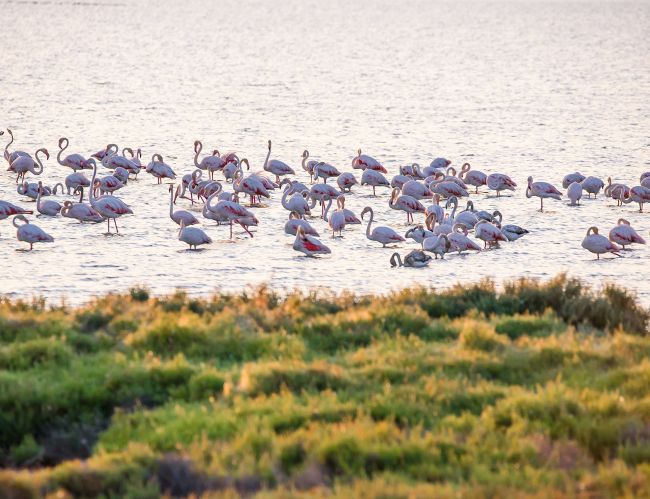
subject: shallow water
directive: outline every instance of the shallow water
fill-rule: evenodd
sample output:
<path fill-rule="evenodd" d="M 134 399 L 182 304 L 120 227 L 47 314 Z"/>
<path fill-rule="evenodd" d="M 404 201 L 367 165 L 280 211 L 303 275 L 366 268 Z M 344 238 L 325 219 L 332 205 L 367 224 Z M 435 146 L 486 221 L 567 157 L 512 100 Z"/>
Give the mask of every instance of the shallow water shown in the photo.
<path fill-rule="evenodd" d="M 158 294 L 181 286 L 194 295 L 264 283 L 281 290 L 319 286 L 339 291 L 381 292 L 418 283 L 438 287 L 483 278 L 548 277 L 565 270 L 598 286 L 609 280 L 635 289 L 644 303 L 650 305 L 650 283 L 645 277 L 650 249 L 643 247 L 599 262 L 579 246 L 589 225 L 596 225 L 606 232 L 624 215 L 640 233 L 649 234 L 650 213 L 638 214 L 634 204 L 619 208 L 602 196 L 573 209 L 564 202 L 547 201 L 545 214 L 538 213 L 539 200 L 524 198 L 527 175 L 559 185 L 564 174 L 575 171 L 636 185 L 640 174 L 650 169 L 650 37 L 650 2 L 501 2 L 277 1 L 245 0 L 214 2 L 191 0 L 182 2 L 2 2 L 0 128 L 12 127 L 17 140 L 11 147 L 31 151 L 44 145 L 56 155 L 58 136 L 70 137 L 70 151 L 88 155 L 110 142 L 143 149 L 146 158 L 159 151 L 180 175 L 193 171 L 193 141 L 201 138 L 206 149 L 235 150 L 250 159 L 253 170 L 261 170 L 269 137 L 274 141 L 273 156 L 292 165 L 303 182 L 309 178 L 299 167 L 302 149 L 347 171 L 358 147 L 381 160 L 394 175 L 400 164 L 446 156 L 458 167 L 467 160 L 480 171 L 509 173 L 521 186 L 513 195 L 498 199 L 483 193 L 471 196 L 478 208 L 502 210 L 505 223 L 515 223 L 532 231 L 526 238 L 496 250 L 433 262 L 428 269 L 391 269 L 388 262 L 391 252 L 365 239 L 363 227 L 352 227 L 341 240 L 327 237 L 324 222 L 313 219 L 333 255 L 308 260 L 290 249 L 293 238 L 282 233 L 287 214 L 275 193 L 268 208 L 255 210 L 261 224 L 252 240 L 238 232 L 236 242 L 228 242 L 228 228 L 209 221 L 202 225 L 215 242 L 203 251 L 190 252 L 176 239 L 177 227 L 168 217 L 168 191 L 146 174 L 118 193 L 134 210 L 135 216 L 119 219 L 120 236 L 105 236 L 106 225 L 80 225 L 73 220 L 40 218 L 35 222 L 56 238 L 56 242 L 24 253 L 9 219 L 0 222 L 0 247 L 4 256 L 0 293 L 24 298 L 37 294 L 54 301 L 84 302 L 90 295 L 144 284 Z M 346 204 L 358 214 L 365 204 L 374 207 L 378 222 L 406 231 L 405 215 L 387 208 L 388 189 L 371 198 L 371 188 L 356 188 Z M 1 167 L 0 198 L 27 206 L 31 204 L 16 193 L 14 178 Z M 50 159 L 41 178 L 47 185 L 63 180 L 70 170 Z M 417 245 L 411 241 L 398 249 L 403 254 Z"/>

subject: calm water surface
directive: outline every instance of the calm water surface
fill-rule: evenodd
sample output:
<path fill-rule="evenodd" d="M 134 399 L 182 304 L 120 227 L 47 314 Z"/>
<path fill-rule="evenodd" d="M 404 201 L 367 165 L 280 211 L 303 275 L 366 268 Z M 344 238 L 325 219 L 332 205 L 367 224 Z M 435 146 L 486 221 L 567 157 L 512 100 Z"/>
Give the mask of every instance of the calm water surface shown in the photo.
<path fill-rule="evenodd" d="M 146 158 L 159 151 L 180 175 L 193 171 L 193 140 L 202 139 L 206 149 L 235 150 L 250 159 L 253 170 L 261 170 L 269 137 L 274 141 L 273 156 L 295 167 L 301 180 L 309 180 L 299 167 L 302 149 L 347 171 L 357 148 L 380 159 L 394 175 L 400 164 L 446 156 L 459 166 L 467 160 L 478 170 L 509 173 L 521 186 L 511 197 L 496 199 L 484 193 L 472 197 L 479 209 L 501 209 L 507 222 L 529 228 L 530 236 L 494 251 L 447 259 L 422 270 L 390 269 L 390 252 L 366 240 L 362 226 L 347 230 L 343 239 L 322 238 L 332 249 L 332 256 L 307 260 L 291 249 L 292 237 L 282 234 L 286 214 L 276 193 L 268 208 L 256 210 L 261 223 L 253 240 L 238 234 L 235 242 L 228 242 L 228 229 L 206 221 L 202 226 L 216 242 L 203 251 L 189 253 L 176 238 L 178 228 L 168 217 L 168 190 L 146 174 L 118 194 L 134 209 L 135 216 L 120 219 L 121 236 L 105 236 L 105 225 L 80 225 L 73 220 L 40 218 L 35 222 L 56 238 L 55 243 L 22 253 L 10 220 L 0 221 L 0 246 L 3 256 L 0 293 L 10 296 L 42 295 L 53 301 L 81 302 L 95 294 L 145 284 L 158 294 L 181 286 L 194 295 L 264 283 L 281 290 L 319 286 L 339 291 L 377 292 L 417 284 L 443 288 L 457 281 L 526 276 L 546 278 L 564 270 L 597 285 L 609 280 L 632 288 L 650 305 L 650 284 L 646 276 L 650 252 L 646 247 L 597 262 L 579 246 L 587 228 L 593 224 L 607 232 L 622 215 L 647 236 L 650 213 L 638 214 L 632 204 L 619 209 L 603 197 L 574 208 L 549 200 L 547 213 L 538 213 L 538 201 L 524 198 L 526 176 L 559 184 L 564 175 L 575 170 L 636 185 L 640 174 L 650 169 L 650 2 L 565 2 L 519 1 L 493 2 L 234 0 L 220 1 L 0 1 L 3 28 L 0 32 L 0 128 L 12 127 L 17 140 L 12 147 L 32 152 L 43 145 L 56 154 L 58 137 L 70 137 L 70 151 L 88 155 L 109 142 L 143 149 Z M 405 232 L 405 215 L 387 208 L 388 189 L 373 199 L 369 188 L 356 188 L 347 205 L 358 213 L 366 205 L 374 206 L 378 221 Z M 0 199 L 31 205 L 15 192 L 15 182 L 3 165 L 0 175 Z M 50 159 L 41 178 L 47 185 L 63 180 L 70 171 Z M 325 223 L 314 218 L 314 225 L 325 234 Z M 403 254 L 416 246 L 412 241 L 399 249 Z"/>

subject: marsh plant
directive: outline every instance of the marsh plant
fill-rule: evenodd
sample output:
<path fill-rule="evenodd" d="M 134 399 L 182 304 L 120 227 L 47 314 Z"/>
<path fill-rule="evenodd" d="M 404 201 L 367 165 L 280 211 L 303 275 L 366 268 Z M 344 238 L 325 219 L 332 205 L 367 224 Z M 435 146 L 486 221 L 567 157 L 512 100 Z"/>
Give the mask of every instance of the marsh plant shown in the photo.
<path fill-rule="evenodd" d="M 637 496 L 650 490 L 650 362 L 649 315 L 627 291 L 611 286 L 595 293 L 578 281 L 560 276 L 544 284 L 527 279 L 505 284 L 500 292 L 491 281 L 438 293 L 422 287 L 382 296 L 329 295 L 320 293 L 279 295 L 265 288 L 195 300 L 180 292 L 157 298 L 141 287 L 123 295 L 107 295 L 81 307 L 48 307 L 44 301 L 2 301 L 0 310 L 0 496 L 32 498 L 57 493 L 57 497 L 130 497 L 246 495 L 259 492 L 266 497 L 316 496 L 471 497 Z"/>

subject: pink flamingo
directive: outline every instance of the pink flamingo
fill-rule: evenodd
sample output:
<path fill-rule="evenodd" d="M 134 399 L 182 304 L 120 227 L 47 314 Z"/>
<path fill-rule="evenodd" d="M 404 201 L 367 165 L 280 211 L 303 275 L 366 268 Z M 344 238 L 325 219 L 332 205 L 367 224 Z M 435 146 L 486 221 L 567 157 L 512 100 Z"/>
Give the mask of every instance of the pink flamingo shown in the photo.
<path fill-rule="evenodd" d="M 618 220 L 618 221 L 616 226 L 609 231 L 609 240 L 614 243 L 621 245 L 624 251 L 626 246 L 632 244 L 646 244 L 646 241 L 631 227 L 630 222 L 622 218 Z"/>
<path fill-rule="evenodd" d="M 286 234 L 295 236 L 300 226 L 305 234 L 314 236 L 319 238 L 319 233 L 313 228 L 309 222 L 301 218 L 300 214 L 296 212 L 291 212 L 289 218 L 285 224 L 284 230 Z"/>
<path fill-rule="evenodd" d="M 406 212 L 407 218 L 407 223 L 411 223 L 413 220 L 413 213 L 417 213 L 420 212 L 425 213 L 425 206 L 412 196 L 406 195 L 400 195 L 400 189 L 394 189 L 389 202 L 389 208 Z"/>
<path fill-rule="evenodd" d="M 599 260 L 601 254 L 612 253 L 618 256 L 622 256 L 618 253 L 620 249 L 617 245 L 611 242 L 604 236 L 599 234 L 599 231 L 597 227 L 593 226 L 588 229 L 586 237 L 582 240 L 582 247 L 587 250 L 597 255 L 597 259 Z"/>
<path fill-rule="evenodd" d="M 128 205 L 118 198 L 114 196 L 110 196 L 106 195 L 96 198 L 93 193 L 93 189 L 89 189 L 89 198 L 90 204 L 94 210 L 107 219 L 108 227 L 108 232 L 110 235 L 110 220 L 113 218 L 116 232 L 119 234 L 119 232 L 116 219 L 127 214 L 132 214 L 133 212 Z M 95 160 L 91 158 L 87 162 L 92 165 L 93 171 L 91 185 L 95 184 L 97 172 L 97 166 Z"/>
<path fill-rule="evenodd" d="M 160 184 L 162 183 L 164 178 L 168 178 L 173 180 L 176 178 L 176 174 L 170 166 L 165 163 L 163 157 L 158 153 L 153 154 L 151 162 L 146 166 L 146 171 L 152 175 L 157 178 L 157 183 Z"/>
<path fill-rule="evenodd" d="M 328 215 L 332 204 L 332 199 L 329 200 L 328 204 L 323 217 L 332 231 L 332 235 L 334 238 L 335 232 L 339 231 L 339 236 L 342 237 L 342 231 L 345 227 L 346 224 L 345 215 L 341 207 L 340 198 L 338 198 L 337 201 L 338 210 L 333 211 L 331 215 Z"/>
<path fill-rule="evenodd" d="M 361 181 L 361 185 L 371 185 L 373 189 L 373 196 L 376 196 L 376 187 L 381 186 L 385 186 L 389 188 L 390 184 L 383 174 L 379 170 L 375 170 L 370 168 L 366 168 L 362 174 Z"/>
<path fill-rule="evenodd" d="M 498 173 L 494 173 L 487 176 L 487 185 L 490 190 L 495 190 L 497 193 L 497 197 L 501 197 L 500 196 L 501 191 L 505 190 L 509 190 L 514 191 L 517 185 L 510 177 L 504 174 Z"/>
<path fill-rule="evenodd" d="M 86 163 L 86 159 L 82 155 L 75 153 L 68 155 L 62 160 L 62 155 L 64 151 L 68 148 L 69 144 L 69 140 L 65 137 L 61 137 L 58 144 L 60 149 L 57 155 L 57 161 L 60 165 L 68 167 L 75 171 L 82 169 L 87 168 Z"/>
<path fill-rule="evenodd" d="M 199 164 L 198 157 L 202 150 L 203 146 L 201 141 L 197 140 L 194 143 L 194 148 L 195 154 L 194 159 L 194 163 L 197 168 L 208 171 L 210 179 L 214 178 L 214 173 L 223 169 L 226 164 L 226 160 L 219 156 L 219 152 L 215 150 L 212 156 L 208 155 L 203 158 Z"/>
<path fill-rule="evenodd" d="M 14 141 L 14 137 L 12 132 L 10 129 L 6 129 L 11 138 L 9 142 L 6 145 L 4 152 L 4 159 L 8 162 L 10 166 L 18 157 L 23 156 L 31 157 L 31 155 L 24 151 L 16 150 L 18 151 L 9 152 L 9 147 Z M 0 135 L 1 135 L 5 132 L 1 132 Z M 11 171 L 11 165 L 10 169 Z"/>
<path fill-rule="evenodd" d="M 230 240 L 233 236 L 233 222 L 236 222 L 242 226 L 251 237 L 254 235 L 248 230 L 247 225 L 257 224 L 257 220 L 252 213 L 236 201 L 223 199 L 218 201 L 216 204 L 212 204 L 212 200 L 218 195 L 215 193 L 209 197 L 206 204 L 208 210 L 216 214 L 220 219 L 224 219 L 228 221 L 230 226 Z"/>
<path fill-rule="evenodd" d="M 297 228 L 296 235 L 293 245 L 293 249 L 306 255 L 312 257 L 321 254 L 330 254 L 331 250 L 316 238 L 310 235 L 306 234 L 304 228 L 300 226 Z"/>
<path fill-rule="evenodd" d="M 466 226 L 461 223 L 455 223 L 452 229 L 452 232 L 448 235 L 448 239 L 450 242 L 452 251 L 458 251 L 459 254 L 464 251 L 474 250 L 475 251 L 480 251 L 480 246 L 473 241 L 468 236 L 468 231 Z"/>
<path fill-rule="evenodd" d="M 550 183 L 538 181 L 539 182 L 533 182 L 533 176 L 528 176 L 528 184 L 525 197 L 530 198 L 534 196 L 540 198 L 541 205 L 540 208 L 540 212 L 543 212 L 543 200 L 546 198 L 561 200 L 562 196 L 561 192 Z"/>
<path fill-rule="evenodd" d="M 474 186 L 476 190 L 477 195 L 479 191 L 479 187 L 487 185 L 487 175 L 479 170 L 472 170 L 470 164 L 466 162 L 462 166 L 459 178 L 467 184 Z"/>
<path fill-rule="evenodd" d="M 315 160 L 308 160 L 310 155 L 308 150 L 304 150 L 302 156 L 302 169 L 307 172 L 310 176 L 310 182 L 313 183 L 314 177 L 314 168 L 319 162 Z"/>
<path fill-rule="evenodd" d="M 327 163 L 323 162 L 319 162 L 314 166 L 313 171 L 313 177 L 317 182 L 319 177 L 324 179 L 324 183 L 326 183 L 328 178 L 339 177 L 340 173 L 335 167 Z"/>
<path fill-rule="evenodd" d="M 170 194 L 169 213 L 170 218 L 177 224 L 180 225 L 182 221 L 186 226 L 194 225 L 199 223 L 198 219 L 191 213 L 185 210 L 173 210 L 174 192 L 174 186 L 170 184 L 169 189 Z M 180 190 L 180 185 L 177 190 L 177 195 Z"/>
<path fill-rule="evenodd" d="M 264 170 L 273 174 L 276 176 L 276 182 L 280 183 L 280 176 L 289 175 L 295 175 L 295 171 L 285 163 L 279 160 L 275 159 L 269 159 L 270 157 L 272 144 L 271 140 L 268 140 L 268 151 L 265 162 L 263 168 Z"/>
<path fill-rule="evenodd" d="M 20 214 L 15 216 L 12 223 L 17 229 L 17 240 L 20 241 L 29 243 L 30 247 L 30 252 L 33 248 L 33 244 L 43 242 L 53 242 L 54 238 L 37 226 L 30 223 L 24 215 Z M 21 225 L 18 225 L 18 221 L 25 222 Z"/>
<path fill-rule="evenodd" d="M 488 244 L 493 245 L 498 245 L 498 241 L 503 241 L 507 242 L 508 240 L 501 230 L 497 227 L 491 223 L 485 220 L 480 220 L 476 225 L 474 229 L 476 237 L 484 242 L 484 247 L 487 248 Z"/>
<path fill-rule="evenodd" d="M 45 155 L 48 160 L 50 156 L 46 148 L 41 148 L 36 151 L 33 159 L 29 156 L 17 156 L 15 160 L 10 165 L 9 170 L 17 173 L 18 175 L 16 182 L 22 179 L 24 180 L 26 173 L 30 172 L 35 175 L 40 175 L 43 171 L 43 164 L 39 154 L 41 153 Z"/>
<path fill-rule="evenodd" d="M 373 170 L 382 173 L 387 173 L 387 169 L 378 161 L 374 158 L 370 156 L 363 154 L 362 153 L 361 149 L 358 149 L 357 155 L 352 161 L 352 167 L 355 169 L 369 170 Z"/>
<path fill-rule="evenodd" d="M 628 194 L 623 201 L 626 204 L 633 202 L 639 203 L 639 212 L 642 213 L 643 211 L 643 205 L 646 203 L 650 203 L 650 187 L 644 187 L 643 185 L 631 187 Z"/>
<path fill-rule="evenodd" d="M 21 214 L 33 214 L 33 211 L 24 209 L 18 206 L 6 201 L 0 200 L 0 220 L 4 220 L 10 216 Z"/>
<path fill-rule="evenodd" d="M 178 235 L 179 240 L 188 244 L 191 249 L 197 250 L 198 245 L 211 244 L 212 240 L 202 229 L 194 227 L 186 227 L 184 219 L 181 219 Z"/>
<path fill-rule="evenodd" d="M 405 241 L 405 238 L 400 235 L 392 229 L 385 226 L 375 227 L 371 233 L 371 228 L 374 218 L 374 213 L 371 207 L 365 207 L 361 213 L 361 219 L 363 220 L 365 214 L 370 212 L 370 217 L 367 225 L 366 234 L 367 239 L 381 243 L 384 248 L 389 244 L 397 243 Z"/>

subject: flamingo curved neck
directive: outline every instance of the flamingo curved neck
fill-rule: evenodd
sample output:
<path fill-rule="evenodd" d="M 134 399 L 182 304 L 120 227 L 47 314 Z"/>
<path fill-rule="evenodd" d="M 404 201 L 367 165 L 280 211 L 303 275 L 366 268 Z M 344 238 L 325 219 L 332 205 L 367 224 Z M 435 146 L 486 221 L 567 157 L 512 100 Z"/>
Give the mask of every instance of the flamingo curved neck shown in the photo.
<path fill-rule="evenodd" d="M 198 157 L 200 153 L 202 150 L 202 142 L 197 140 L 195 148 L 195 152 L 194 163 L 196 167 L 199 167 Z"/>
<path fill-rule="evenodd" d="M 369 213 L 370 215 L 366 231 L 366 235 L 369 239 L 370 237 L 371 224 L 373 223 L 374 214 L 373 210 L 369 210 Z"/>
<path fill-rule="evenodd" d="M 264 164 L 263 169 L 268 171 L 267 168 L 267 167 L 271 152 L 271 144 L 269 144 L 267 155 Z"/>

